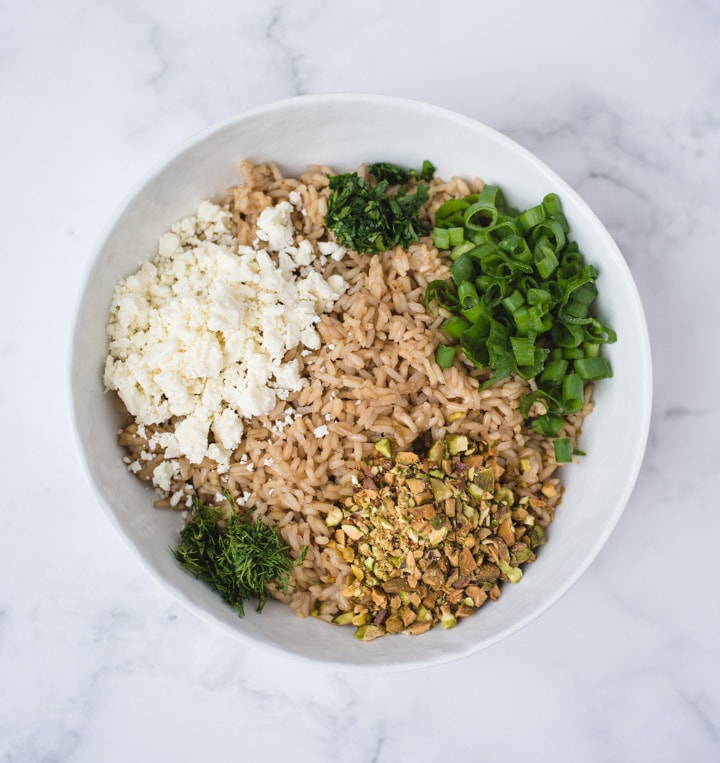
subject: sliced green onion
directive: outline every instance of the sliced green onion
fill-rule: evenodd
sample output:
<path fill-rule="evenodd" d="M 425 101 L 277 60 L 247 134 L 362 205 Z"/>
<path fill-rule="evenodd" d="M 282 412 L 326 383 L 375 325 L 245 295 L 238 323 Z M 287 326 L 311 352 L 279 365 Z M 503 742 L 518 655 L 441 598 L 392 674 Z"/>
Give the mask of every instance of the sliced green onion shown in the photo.
<path fill-rule="evenodd" d="M 525 304 L 525 298 L 521 292 L 516 289 L 507 297 L 502 300 L 503 305 L 508 312 L 512 314 L 518 309 Z"/>
<path fill-rule="evenodd" d="M 562 395 L 561 399 L 564 410 L 569 413 L 580 411 L 584 405 L 584 383 L 582 377 L 577 373 L 569 373 L 564 377 L 562 385 Z"/>
<path fill-rule="evenodd" d="M 557 463 L 568 463 L 572 461 L 572 447 L 570 439 L 566 437 L 561 438 L 556 438 L 553 442 L 554 445 L 555 459 Z"/>
<path fill-rule="evenodd" d="M 434 240 L 435 247 L 439 249 L 446 249 L 450 248 L 450 242 L 448 229 L 446 228 L 435 227 L 433 232 Z"/>
<path fill-rule="evenodd" d="M 542 203 L 543 208 L 547 216 L 556 216 L 562 214 L 562 206 L 561 201 L 558 195 L 554 193 L 550 193 L 545 196 Z"/>
<path fill-rule="evenodd" d="M 585 337 L 585 333 L 581 325 L 574 324 L 570 324 L 564 321 L 557 321 L 552 327 L 551 332 L 552 338 L 556 345 L 562 347 L 578 347 L 583 341 Z"/>
<path fill-rule="evenodd" d="M 518 364 L 517 369 L 518 375 L 525 379 L 529 379 L 534 378 L 540 374 L 543 369 L 548 350 L 540 347 L 535 347 L 533 353 L 532 362 L 526 365 L 522 365 Z"/>
<path fill-rule="evenodd" d="M 519 411 L 524 418 L 528 418 L 533 405 L 537 402 L 541 402 L 544 406 L 546 410 L 557 406 L 558 401 L 553 396 L 541 389 L 537 389 L 522 396 L 520 400 Z"/>
<path fill-rule="evenodd" d="M 462 317 L 472 324 L 476 323 L 481 317 L 488 315 L 488 309 L 486 305 L 483 301 L 480 301 L 476 304 L 461 310 Z"/>
<path fill-rule="evenodd" d="M 434 315 L 431 306 L 432 301 L 436 301 L 439 306 L 452 312 L 460 308 L 459 301 L 452 291 L 451 286 L 448 282 L 438 279 L 429 283 L 426 289 L 425 300 L 425 306 L 430 315 Z"/>
<path fill-rule="evenodd" d="M 569 364 L 567 360 L 563 359 L 551 359 L 546 364 L 540 377 L 540 382 L 543 384 L 561 384 L 564 377 L 565 377 Z"/>
<path fill-rule="evenodd" d="M 435 358 L 437 363 L 441 368 L 446 369 L 451 367 L 454 361 L 457 347 L 452 345 L 439 344 L 436 350 Z"/>
<path fill-rule="evenodd" d="M 525 231 L 528 231 L 536 225 L 544 220 L 548 214 L 543 203 L 541 204 L 526 210 L 519 215 L 519 221 Z"/>
<path fill-rule="evenodd" d="M 507 207 L 500 187 L 488 185 L 481 192 L 445 202 L 436 212 L 435 235 L 437 247 L 449 250 L 450 282 L 432 281 L 426 289 L 426 305 L 429 311 L 433 303 L 451 313 L 440 326 L 451 342 L 437 348 L 438 363 L 448 368 L 454 360 L 449 351 L 459 344 L 467 360 L 478 368 L 490 368 L 490 378 L 481 385 L 485 388 L 513 373 L 525 379 L 536 379 L 537 390 L 521 397 L 520 412 L 527 419 L 534 402 L 542 402 L 545 410 L 530 422 L 531 429 L 552 438 L 561 431 L 565 417 L 584 408 L 584 383 L 609 377 L 612 372 L 609 362 L 601 357 L 601 345 L 617 341 L 616 333 L 592 315 L 592 307 L 597 295 L 597 268 L 585 262 L 576 242 L 568 238 L 570 229 L 557 194 L 547 194 L 539 205 L 520 211 Z M 556 438 L 555 443 L 557 461 L 570 461 L 573 454 L 568 438 Z"/>
<path fill-rule="evenodd" d="M 459 340 L 463 332 L 472 325 L 470 321 L 459 315 L 453 315 L 446 319 L 440 324 L 439 328 L 451 337 L 455 339 Z"/>
<path fill-rule="evenodd" d="M 543 237 L 537 244 L 534 251 L 535 261 L 535 266 L 539 274 L 542 279 L 547 279 L 558 266 L 559 262 L 556 255 L 556 252 L 550 244 L 547 239 Z"/>
<path fill-rule="evenodd" d="M 555 437 L 563 427 L 564 421 L 563 417 L 555 413 L 548 413 L 535 417 L 529 426 L 532 430 L 546 437 Z"/>
<path fill-rule="evenodd" d="M 461 243 L 453 247 L 450 256 L 453 261 L 459 258 L 463 254 L 472 250 L 476 248 L 477 245 L 470 241 L 464 240 Z"/>
<path fill-rule="evenodd" d="M 476 201 L 465 210 L 463 215 L 465 227 L 474 231 L 482 230 L 482 231 L 495 224 L 500 213 L 500 208 L 504 208 L 504 201 L 502 193 L 498 186 L 486 185 Z"/>
<path fill-rule="evenodd" d="M 463 243 L 464 239 L 464 231 L 463 227 L 452 227 L 445 229 L 448 231 L 449 239 L 449 243 L 450 247 L 458 246 Z"/>
<path fill-rule="evenodd" d="M 449 271 L 452 279 L 456 285 L 471 282 L 474 272 L 474 261 L 468 252 L 460 255 L 457 259 L 453 261 Z"/>
<path fill-rule="evenodd" d="M 585 341 L 583 344 L 583 351 L 585 357 L 594 358 L 599 357 L 600 349 L 600 344 L 596 342 L 591 342 Z"/>
<path fill-rule="evenodd" d="M 439 207 L 436 213 L 436 220 L 442 220 L 458 212 L 464 212 L 471 203 L 466 200 L 458 198 L 454 198 L 446 201 Z"/>
<path fill-rule="evenodd" d="M 612 377 L 612 372 L 611 367 L 608 361 L 602 357 L 587 357 L 574 360 L 574 368 L 578 375 L 585 380 L 597 380 Z"/>
<path fill-rule="evenodd" d="M 513 311 L 512 316 L 516 325 L 518 333 L 521 335 L 527 335 L 530 329 L 531 323 L 531 318 L 529 308 L 525 306 L 523 306 Z"/>
<path fill-rule="evenodd" d="M 535 343 L 534 338 L 518 336 L 512 336 L 510 339 L 513 353 L 518 366 L 533 366 L 535 362 Z"/>
<path fill-rule="evenodd" d="M 473 282 L 468 280 L 462 280 L 458 285 L 458 289 L 457 291 L 461 309 L 465 309 L 471 307 L 479 302 L 479 296 Z M 459 264 L 459 260 L 453 264 L 453 267 Z"/>

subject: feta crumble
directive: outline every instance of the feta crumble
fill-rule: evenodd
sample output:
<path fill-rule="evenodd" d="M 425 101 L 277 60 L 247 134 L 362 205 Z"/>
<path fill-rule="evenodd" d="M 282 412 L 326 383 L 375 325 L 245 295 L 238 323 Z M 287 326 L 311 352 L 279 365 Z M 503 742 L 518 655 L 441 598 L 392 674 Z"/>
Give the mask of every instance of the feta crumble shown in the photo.
<path fill-rule="evenodd" d="M 181 219 L 159 239 L 156 258 L 141 263 L 138 271 L 119 282 L 114 291 L 108 325 L 109 349 L 104 372 L 105 388 L 116 391 L 139 426 L 165 423 L 175 416 L 180 419 L 173 432 L 158 433 L 152 437 L 151 449 L 163 448 L 166 460 L 185 456 L 194 464 L 208 457 L 218 462 L 220 472 L 227 472 L 231 453 L 242 442 L 245 418 L 269 413 L 278 402 L 307 383 L 300 377 L 298 361 L 283 361 L 288 351 L 300 345 L 304 354 L 321 347 L 316 326 L 322 312 L 328 312 L 349 286 L 339 275 L 324 277 L 311 267 L 318 255 L 309 241 L 297 238 L 291 217 L 294 204 L 284 201 L 260 213 L 254 246 L 239 246 L 229 227 L 230 213 L 209 201 L 203 201 L 194 215 Z M 153 471 L 153 484 L 167 492 L 178 466 L 166 462 Z M 340 259 L 342 248 L 331 242 L 318 246 L 321 254 Z"/>

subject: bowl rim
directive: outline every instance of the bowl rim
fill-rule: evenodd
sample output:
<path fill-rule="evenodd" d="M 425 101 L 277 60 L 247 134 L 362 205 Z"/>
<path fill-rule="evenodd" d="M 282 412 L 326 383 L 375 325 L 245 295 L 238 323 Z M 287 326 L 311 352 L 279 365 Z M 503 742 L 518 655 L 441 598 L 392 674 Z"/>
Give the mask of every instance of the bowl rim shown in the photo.
<path fill-rule="evenodd" d="M 547 611 L 569 591 L 592 564 L 614 531 L 632 496 L 645 458 L 652 416 L 653 380 L 651 344 L 646 317 L 637 287 L 628 264 L 610 233 L 586 201 L 557 172 L 518 142 L 493 127 L 457 111 L 413 98 L 364 92 L 338 92 L 300 95 L 268 102 L 234 114 L 195 132 L 169 149 L 132 183 L 116 204 L 92 244 L 76 294 L 69 335 L 67 374 L 66 378 L 74 445 L 90 490 L 109 522 L 139 564 L 171 597 L 202 620 L 223 631 L 239 642 L 289 660 L 349 673 L 385 673 L 427 668 L 463 659 L 486 649 L 519 631 Z M 613 249 L 634 297 L 634 316 L 642 342 L 636 351 L 642 355 L 643 377 L 641 381 L 644 402 L 635 427 L 635 446 L 630 470 L 625 476 L 623 489 L 604 525 L 603 533 L 598 534 L 578 565 L 541 605 L 529 609 L 525 615 L 493 635 L 449 654 L 410 660 L 400 663 L 359 663 L 331 657 L 320 660 L 256 638 L 217 619 L 156 572 L 146 561 L 103 496 L 92 472 L 78 426 L 78 405 L 73 380 L 78 348 L 79 323 L 83 304 L 102 251 L 129 204 L 181 154 L 226 128 L 252 118 L 307 105 L 322 106 L 331 102 L 355 102 L 381 104 L 415 110 L 420 115 L 429 114 L 484 133 L 551 178 L 565 196 L 572 197 L 576 206 L 602 232 L 606 245 Z"/>

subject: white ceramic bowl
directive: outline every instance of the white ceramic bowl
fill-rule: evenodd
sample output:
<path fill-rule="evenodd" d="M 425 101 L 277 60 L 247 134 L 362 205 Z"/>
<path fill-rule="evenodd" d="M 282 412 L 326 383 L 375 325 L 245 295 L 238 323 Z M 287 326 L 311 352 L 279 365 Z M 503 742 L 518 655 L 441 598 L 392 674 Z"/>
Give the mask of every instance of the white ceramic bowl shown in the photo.
<path fill-rule="evenodd" d="M 649 341 L 641 303 L 626 262 L 605 228 L 578 195 L 538 159 L 506 137 L 472 119 L 426 104 L 396 98 L 349 94 L 298 97 L 256 109 L 211 128 L 182 147 L 144 181 L 119 212 L 94 257 L 77 313 L 71 364 L 72 401 L 80 453 L 97 499 L 136 557 L 151 574 L 190 609 L 244 642 L 345 669 L 400 669 L 442 663 L 474 653 L 515 632 L 549 608 L 576 581 L 604 545 L 626 506 L 641 466 L 649 426 L 652 388 Z M 426 158 L 436 163 L 438 176 L 479 177 L 502 186 L 512 206 L 529 207 L 553 190 L 561 196 L 572 232 L 587 260 L 599 267 L 600 317 L 618 332 L 618 342 L 606 348 L 615 377 L 596 386 L 596 409 L 586 422 L 581 445 L 588 452 L 579 464 L 563 469 L 567 492 L 550 531 L 549 541 L 518 586 L 506 585 L 499 603 L 490 604 L 452 630 L 435 629 L 419 637 L 388 637 L 368 643 L 357 642 L 352 630 L 296 617 L 288 607 L 272 601 L 259 616 L 250 605 L 245 619 L 239 619 L 219 597 L 180 568 L 170 552 L 182 521 L 179 513 L 152 509 L 153 493 L 125 470 L 116 436 L 124 416 L 114 396 L 103 392 L 102 373 L 107 344 L 105 328 L 111 294 L 118 279 L 136 270 L 139 260 L 154 256 L 158 237 L 177 219 L 192 212 L 203 198 L 222 197 L 225 188 L 240 181 L 238 162 L 244 158 L 277 161 L 288 173 L 299 173 L 310 163 L 323 163 L 338 171 L 349 171 L 365 161 L 385 160 L 416 167 Z"/>

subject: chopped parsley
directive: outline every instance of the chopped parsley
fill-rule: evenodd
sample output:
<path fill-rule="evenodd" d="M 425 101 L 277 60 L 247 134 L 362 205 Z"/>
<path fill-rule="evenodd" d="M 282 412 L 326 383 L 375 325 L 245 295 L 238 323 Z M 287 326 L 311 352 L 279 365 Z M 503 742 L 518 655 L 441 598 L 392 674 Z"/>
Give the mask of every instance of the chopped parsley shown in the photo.
<path fill-rule="evenodd" d="M 406 248 L 427 231 L 419 218 L 419 210 L 429 197 L 426 185 L 418 182 L 415 194 L 409 194 L 404 184 L 394 193 L 388 193 L 389 186 L 418 179 L 430 180 L 436 168 L 426 160 L 421 171 L 406 170 L 389 163 L 378 163 L 369 165 L 369 171 L 378 179 L 374 185 L 354 172 L 333 176 L 329 178 L 330 193 L 325 225 L 333 232 L 338 243 L 359 253 L 379 253 L 399 245 Z"/>
<path fill-rule="evenodd" d="M 436 168 L 430 161 L 425 160 L 420 171 L 414 169 L 406 170 L 393 163 L 383 162 L 372 163 L 368 165 L 368 171 L 379 181 L 385 180 L 391 185 L 401 184 L 406 183 L 411 180 L 422 180 L 428 182 L 433 178 Z"/>

